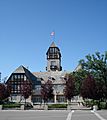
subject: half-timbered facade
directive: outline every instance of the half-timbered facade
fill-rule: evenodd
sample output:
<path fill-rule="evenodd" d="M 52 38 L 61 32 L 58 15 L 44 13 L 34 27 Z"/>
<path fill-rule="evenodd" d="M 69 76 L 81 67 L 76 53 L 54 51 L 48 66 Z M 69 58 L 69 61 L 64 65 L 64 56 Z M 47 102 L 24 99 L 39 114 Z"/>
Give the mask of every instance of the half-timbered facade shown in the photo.
<path fill-rule="evenodd" d="M 40 82 L 37 77 L 33 75 L 30 71 L 23 66 L 20 66 L 11 74 L 6 83 L 7 84 L 9 85 L 11 90 L 10 91 L 10 100 L 14 102 L 20 102 L 24 101 L 23 94 L 24 90 L 23 87 L 25 84 L 25 82 L 27 87 L 28 85 L 32 88 L 32 92 L 36 87 L 36 85 L 40 85 L 41 84 L 41 80 Z M 32 93 L 29 100 L 28 98 L 28 101 L 32 101 L 31 100 Z"/>

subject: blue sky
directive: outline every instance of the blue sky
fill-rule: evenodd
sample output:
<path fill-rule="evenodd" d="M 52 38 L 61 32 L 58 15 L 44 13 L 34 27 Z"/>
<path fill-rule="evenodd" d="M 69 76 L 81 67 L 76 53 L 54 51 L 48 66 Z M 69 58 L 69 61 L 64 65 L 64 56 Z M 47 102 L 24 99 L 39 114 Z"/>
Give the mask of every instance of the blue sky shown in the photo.
<path fill-rule="evenodd" d="M 48 48 L 53 40 L 50 38 L 50 34 L 54 29 L 55 33 L 55 38 L 54 40 L 57 46 L 61 49 L 62 57 L 62 64 L 63 70 L 73 71 L 77 65 L 79 60 L 83 58 L 83 60 L 88 53 L 92 54 L 98 51 L 102 53 L 107 50 L 107 0 L 0 0 L 0 71 L 2 74 L 2 78 L 11 74 L 18 66 L 23 65 L 27 68 L 27 65 L 32 72 L 41 71 L 45 71 L 46 63 L 47 65 L 46 58 L 46 52 Z"/>

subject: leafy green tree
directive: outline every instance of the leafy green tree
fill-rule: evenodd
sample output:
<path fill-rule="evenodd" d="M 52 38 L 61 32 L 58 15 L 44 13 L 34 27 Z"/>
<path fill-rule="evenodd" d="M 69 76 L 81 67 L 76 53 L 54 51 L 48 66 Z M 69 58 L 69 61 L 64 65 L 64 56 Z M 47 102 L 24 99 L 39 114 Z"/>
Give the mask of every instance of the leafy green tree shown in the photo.
<path fill-rule="evenodd" d="M 96 52 L 95 54 L 90 55 L 90 54 L 86 56 L 86 60 L 82 59 L 81 61 L 80 59 L 80 64 L 82 65 L 83 69 L 84 70 L 88 71 L 91 75 L 93 75 L 96 81 L 96 89 L 97 99 L 102 100 L 107 100 L 107 52 L 104 53 L 106 54 L 101 54 L 100 52 Z"/>
<path fill-rule="evenodd" d="M 75 95 L 80 95 L 80 93 L 82 82 L 87 76 L 88 72 L 82 69 L 79 70 L 72 73 L 72 74 L 75 80 Z"/>

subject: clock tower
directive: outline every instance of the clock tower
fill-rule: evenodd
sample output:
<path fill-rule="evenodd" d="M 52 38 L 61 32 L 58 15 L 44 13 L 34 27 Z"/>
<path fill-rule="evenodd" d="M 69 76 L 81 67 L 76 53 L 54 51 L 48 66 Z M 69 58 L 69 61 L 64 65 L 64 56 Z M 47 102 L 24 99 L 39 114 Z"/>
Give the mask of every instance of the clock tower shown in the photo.
<path fill-rule="evenodd" d="M 61 63 L 61 56 L 60 49 L 56 46 L 54 42 L 52 42 L 52 43 L 48 50 L 46 54 L 47 56 L 47 65 L 46 69 L 48 72 L 53 71 L 61 71 L 62 70 Z"/>

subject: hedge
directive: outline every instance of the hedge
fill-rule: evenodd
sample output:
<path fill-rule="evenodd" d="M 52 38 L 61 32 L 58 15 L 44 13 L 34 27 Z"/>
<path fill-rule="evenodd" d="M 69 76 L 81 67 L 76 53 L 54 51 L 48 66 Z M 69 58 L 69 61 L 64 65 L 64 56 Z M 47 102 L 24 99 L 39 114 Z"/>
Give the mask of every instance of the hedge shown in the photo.
<path fill-rule="evenodd" d="M 50 104 L 52 105 L 48 105 L 48 108 L 67 108 L 67 104 Z"/>
<path fill-rule="evenodd" d="M 3 104 L 3 108 L 20 108 L 21 105 L 17 103 L 13 104 Z"/>

